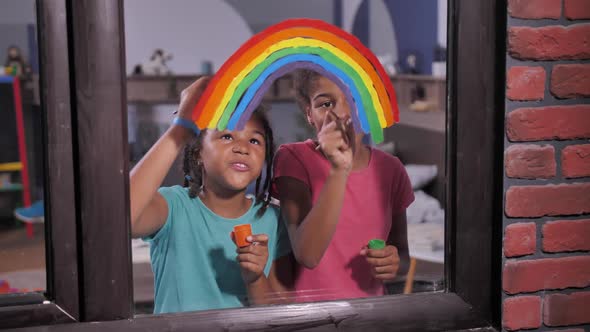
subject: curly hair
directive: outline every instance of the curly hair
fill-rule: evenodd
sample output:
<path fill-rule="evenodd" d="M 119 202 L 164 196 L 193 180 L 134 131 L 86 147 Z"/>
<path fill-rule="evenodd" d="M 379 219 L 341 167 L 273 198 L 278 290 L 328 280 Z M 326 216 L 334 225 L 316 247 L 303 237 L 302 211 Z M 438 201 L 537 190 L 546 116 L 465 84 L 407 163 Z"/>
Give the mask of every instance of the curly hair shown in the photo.
<path fill-rule="evenodd" d="M 295 98 L 299 107 L 303 111 L 305 111 L 306 107 L 310 105 L 310 101 L 311 97 L 310 95 L 311 91 L 314 87 L 314 85 L 317 81 L 322 75 L 312 70 L 306 69 L 299 69 L 294 72 L 294 78 Z"/>
<path fill-rule="evenodd" d="M 266 170 L 265 179 L 262 188 L 260 188 L 262 180 L 262 174 L 257 178 L 255 186 L 255 195 L 257 201 L 262 201 L 263 205 L 257 212 L 256 217 L 262 216 L 269 204 L 271 199 L 269 192 L 272 177 L 271 174 L 273 166 L 274 154 L 275 150 L 273 134 L 269 121 L 263 108 L 259 107 L 253 112 L 252 117 L 260 121 L 263 126 L 265 142 L 265 156 Z M 203 172 L 203 166 L 200 160 L 200 152 L 202 148 L 202 140 L 207 130 L 202 130 L 199 135 L 191 139 L 184 147 L 183 168 L 184 177 L 185 177 L 183 186 L 189 188 L 189 198 L 196 198 L 201 189 L 203 182 L 202 176 Z"/>

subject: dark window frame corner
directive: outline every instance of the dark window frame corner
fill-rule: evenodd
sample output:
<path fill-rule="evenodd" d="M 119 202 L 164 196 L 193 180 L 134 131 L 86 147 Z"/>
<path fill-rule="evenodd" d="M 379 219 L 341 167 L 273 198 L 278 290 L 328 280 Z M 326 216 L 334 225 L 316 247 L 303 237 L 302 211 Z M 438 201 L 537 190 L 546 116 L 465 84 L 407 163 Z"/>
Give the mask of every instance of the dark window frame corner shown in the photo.
<path fill-rule="evenodd" d="M 11 328 L 69 323 L 80 321 L 80 295 L 76 216 L 77 212 L 73 156 L 71 114 L 69 55 L 65 1 L 37 0 L 36 5 L 38 43 L 39 47 L 41 109 L 43 113 L 43 138 L 46 143 L 43 149 L 44 174 L 44 194 L 46 218 L 45 237 L 45 246 L 47 282 L 45 292 L 28 293 L 3 296 L 0 302 L 0 321 L 3 328 Z M 60 147 L 49 151 L 48 147 Z"/>

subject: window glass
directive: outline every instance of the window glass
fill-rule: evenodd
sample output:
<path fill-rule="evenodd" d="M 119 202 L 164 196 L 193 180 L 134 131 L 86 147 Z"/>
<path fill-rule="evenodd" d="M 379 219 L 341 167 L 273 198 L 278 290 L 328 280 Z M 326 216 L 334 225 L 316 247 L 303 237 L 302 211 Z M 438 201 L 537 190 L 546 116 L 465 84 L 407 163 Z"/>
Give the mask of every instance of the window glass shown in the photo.
<path fill-rule="evenodd" d="M 47 221 L 44 217 L 44 162 L 43 109 L 40 104 L 39 91 L 39 68 L 35 0 L 9 0 L 2 3 L 5 10 L 0 11 L 0 49 L 3 53 L 0 75 L 0 170 L 0 297 L 13 293 L 43 292 L 46 288 L 45 232 L 44 228 Z"/>
<path fill-rule="evenodd" d="M 409 2 L 391 0 L 357 1 L 308 0 L 295 2 L 284 0 L 244 0 L 168 1 L 165 7 L 157 0 L 126 0 L 125 18 L 129 148 L 131 167 L 135 167 L 157 141 L 169 129 L 179 102 L 180 92 L 202 75 L 213 75 L 236 50 L 253 36 L 270 26 L 290 18 L 313 18 L 335 25 L 355 36 L 377 56 L 395 89 L 400 118 L 400 122 L 384 130 L 384 142 L 377 144 L 367 137 L 362 142 L 371 148 L 370 157 L 395 156 L 404 166 L 393 172 L 391 167 L 383 168 L 391 173 L 375 172 L 367 180 L 367 188 L 357 186 L 353 191 L 370 198 L 379 183 L 407 174 L 408 188 L 397 182 L 391 187 L 400 190 L 386 196 L 396 200 L 388 208 L 369 201 L 370 210 L 378 216 L 369 220 L 352 220 L 358 224 L 350 226 L 340 221 L 329 247 L 340 246 L 350 238 L 358 242 L 354 232 L 342 228 L 363 229 L 363 223 L 382 223 L 382 240 L 388 240 L 390 224 L 397 225 L 389 240 L 398 243 L 407 241 L 410 256 L 402 261 L 403 273 L 379 285 L 383 290 L 377 290 L 367 274 L 371 267 L 361 253 L 361 244 L 344 266 L 330 249 L 313 270 L 304 268 L 302 263 L 294 263 L 290 274 L 296 285 L 272 297 L 312 301 L 382 294 L 416 293 L 443 289 L 445 208 L 444 204 L 445 180 L 446 21 L 447 5 L 446 0 Z M 172 226 L 169 217 L 179 211 L 173 195 L 189 193 L 177 188 L 162 192 L 161 196 L 169 214 L 159 217 L 166 219 L 166 226 L 158 227 L 147 237 L 132 239 L 134 284 L 136 313 L 162 312 L 154 302 L 154 273 L 162 276 L 158 285 L 162 294 L 171 294 L 169 287 L 180 287 L 178 293 L 206 294 L 211 287 L 220 287 L 222 298 L 234 296 L 237 291 L 227 284 L 241 273 L 235 256 L 224 254 L 226 247 L 212 245 L 215 236 L 207 234 L 205 241 L 185 247 L 180 236 L 192 231 L 204 232 L 203 228 Z M 313 143 L 318 141 L 316 128 L 297 102 L 294 75 L 290 73 L 276 80 L 263 99 L 276 146 L 309 140 Z M 351 292 L 329 287 L 350 287 L 334 276 L 317 284 L 325 286 L 314 288 L 305 287 L 307 280 L 315 280 L 316 275 L 306 272 L 326 269 L 327 264 L 336 264 L 359 292 Z M 185 174 L 182 149 L 162 179 L 161 187 L 183 186 L 188 175 L 194 180 L 194 174 Z M 191 258 L 208 267 L 203 275 L 195 276 L 196 290 L 182 289 L 180 279 L 192 277 Z M 242 290 L 236 301 L 220 301 L 219 307 L 249 305 L 251 299 Z M 203 253 L 175 257 L 178 261 L 163 263 L 171 254 L 201 247 Z M 406 219 L 393 218 L 401 211 L 391 206 L 404 206 L 403 200 L 412 203 L 405 209 Z M 209 309 L 205 306 L 192 306 L 191 299 L 178 295 L 190 309 Z M 204 205 L 198 211 L 209 209 L 206 200 L 188 201 Z M 331 101 L 327 98 L 315 107 L 329 107 Z M 247 189 L 247 194 L 256 194 L 254 182 Z M 210 209 L 211 216 L 223 217 L 218 210 Z M 317 203 L 318 190 L 310 200 Z M 359 240 L 367 245 L 372 237 Z M 266 174 L 263 166 L 261 187 Z M 166 275 L 174 270 L 174 278 Z M 223 233 L 224 242 L 230 235 Z M 278 193 L 271 191 L 278 201 Z"/>

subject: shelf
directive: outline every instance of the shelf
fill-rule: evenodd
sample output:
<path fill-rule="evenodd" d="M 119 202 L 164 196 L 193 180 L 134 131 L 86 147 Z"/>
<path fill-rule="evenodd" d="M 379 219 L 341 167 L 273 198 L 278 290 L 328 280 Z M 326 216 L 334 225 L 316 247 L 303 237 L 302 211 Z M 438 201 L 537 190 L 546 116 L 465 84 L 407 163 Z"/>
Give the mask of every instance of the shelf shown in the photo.
<path fill-rule="evenodd" d="M 400 124 L 421 128 L 438 132 L 444 133 L 446 129 L 446 113 L 442 111 L 430 111 L 420 112 L 401 109 L 400 112 Z"/>
<path fill-rule="evenodd" d="M 11 192 L 22 191 L 23 189 L 23 188 L 22 184 L 21 184 L 16 183 L 1 187 L 0 188 L 0 192 Z"/>
<path fill-rule="evenodd" d="M 126 86 L 127 96 L 127 103 L 132 104 L 154 105 L 163 104 L 170 104 L 177 105 L 180 100 L 180 93 L 197 79 L 200 75 L 182 75 L 180 76 L 131 76 L 127 78 Z M 264 98 L 264 102 L 295 102 L 291 76 L 287 75 L 275 80 L 273 85 L 267 92 Z"/>
<path fill-rule="evenodd" d="M 0 163 L 0 172 L 7 172 L 20 171 L 22 168 L 22 163 L 20 162 L 12 162 L 8 163 Z"/>

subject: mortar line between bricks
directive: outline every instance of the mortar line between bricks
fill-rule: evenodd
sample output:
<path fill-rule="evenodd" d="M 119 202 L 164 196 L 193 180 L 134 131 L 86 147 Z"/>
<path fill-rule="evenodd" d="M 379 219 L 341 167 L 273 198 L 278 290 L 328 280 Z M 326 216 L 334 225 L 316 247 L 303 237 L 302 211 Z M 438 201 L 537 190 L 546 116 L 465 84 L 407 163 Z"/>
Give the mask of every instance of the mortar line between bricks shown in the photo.
<path fill-rule="evenodd" d="M 590 292 L 590 287 L 579 288 L 571 287 L 561 289 L 552 289 L 540 290 L 529 292 L 521 292 L 512 294 L 508 293 L 502 288 L 502 293 L 508 297 L 527 296 L 538 296 L 543 297 L 547 295 L 552 295 L 559 294 L 570 295 L 575 293 L 584 292 Z"/>
<path fill-rule="evenodd" d="M 565 17 L 565 12 L 563 9 L 560 19 L 550 19 L 546 18 L 538 19 L 528 19 L 512 17 L 509 14 L 507 22 L 508 27 L 529 27 L 534 28 L 549 27 L 558 26 L 569 27 L 574 25 L 581 24 L 590 23 L 590 19 L 582 19 L 570 20 Z"/>
<path fill-rule="evenodd" d="M 546 222 L 542 223 L 544 224 L 539 225 L 538 229 L 539 233 L 538 244 L 538 251 L 537 257 L 542 257 L 546 254 L 545 253 L 543 250 L 543 227 L 548 223 Z"/>
<path fill-rule="evenodd" d="M 533 222 L 537 223 L 541 222 L 545 223 L 555 221 L 567 221 L 586 220 L 590 220 L 590 214 L 579 214 L 581 215 L 559 216 L 547 216 L 535 218 L 527 217 L 518 217 L 516 218 L 506 217 L 507 221 L 511 221 L 507 224 L 521 223 L 526 222 Z"/>
<path fill-rule="evenodd" d="M 562 99 L 558 99 L 551 97 L 555 100 L 530 101 L 526 101 L 506 100 L 506 115 L 513 111 L 517 109 L 524 108 L 542 108 L 560 106 L 581 106 L 590 104 L 590 98 L 580 98 Z"/>
<path fill-rule="evenodd" d="M 568 146 L 573 145 L 582 145 L 590 143 L 590 139 L 571 139 L 569 140 L 548 140 L 526 141 L 511 141 L 507 140 L 507 147 L 514 145 L 530 144 L 531 145 L 551 145 L 556 146 L 562 149 Z"/>
<path fill-rule="evenodd" d="M 555 259 L 573 257 L 590 257 L 590 252 L 581 250 L 577 251 L 562 252 L 554 253 L 545 253 L 541 247 L 538 253 L 521 256 L 509 257 L 505 257 L 511 261 L 526 261 L 544 259 Z"/>
<path fill-rule="evenodd" d="M 590 58 L 586 59 L 566 59 L 544 60 L 527 60 L 515 58 L 508 54 L 507 57 L 511 60 L 507 62 L 507 68 L 518 66 L 533 67 L 549 65 L 569 65 L 586 64 L 590 64 Z"/>
<path fill-rule="evenodd" d="M 582 184 L 590 182 L 590 177 L 586 176 L 577 178 L 565 178 L 561 176 L 555 176 L 555 177 L 544 179 L 536 178 L 532 179 L 522 178 L 507 178 L 517 183 L 512 183 L 511 186 L 537 186 L 548 185 L 571 184 Z"/>

